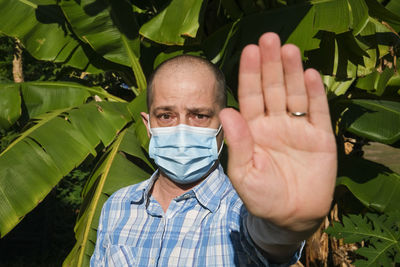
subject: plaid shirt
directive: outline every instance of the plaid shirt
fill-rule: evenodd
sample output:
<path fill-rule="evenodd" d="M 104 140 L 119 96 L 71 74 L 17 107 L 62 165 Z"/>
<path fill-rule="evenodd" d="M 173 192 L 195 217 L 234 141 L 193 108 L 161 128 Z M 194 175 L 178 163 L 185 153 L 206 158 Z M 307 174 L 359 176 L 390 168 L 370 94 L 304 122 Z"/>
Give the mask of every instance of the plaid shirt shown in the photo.
<path fill-rule="evenodd" d="M 256 247 L 250 237 L 244 224 L 248 212 L 225 174 L 220 165 L 207 179 L 188 192 L 172 200 L 165 214 L 160 205 L 153 197 L 149 195 L 149 191 L 157 177 L 157 172 L 149 179 L 141 183 L 123 188 L 112 195 L 104 205 L 101 214 L 95 251 L 91 259 L 91 266 L 205 266 L 209 267 L 232 266 L 272 266 Z M 280 265 L 287 266 L 296 262 L 300 256 L 298 251 L 289 264 Z"/>

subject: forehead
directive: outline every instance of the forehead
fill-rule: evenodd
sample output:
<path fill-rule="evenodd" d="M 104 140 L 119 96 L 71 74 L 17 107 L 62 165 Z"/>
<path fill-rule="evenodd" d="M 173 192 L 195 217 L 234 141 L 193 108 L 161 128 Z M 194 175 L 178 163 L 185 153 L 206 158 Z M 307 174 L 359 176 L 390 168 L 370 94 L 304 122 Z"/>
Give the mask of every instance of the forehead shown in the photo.
<path fill-rule="evenodd" d="M 164 66 L 159 71 L 154 78 L 152 89 L 152 101 L 151 108 L 155 108 L 159 106 L 165 106 L 188 107 L 194 108 L 199 107 L 212 107 L 216 105 L 216 81 L 215 76 L 211 69 L 205 65 L 200 63 L 190 63 L 187 62 L 183 64 L 173 64 Z"/>

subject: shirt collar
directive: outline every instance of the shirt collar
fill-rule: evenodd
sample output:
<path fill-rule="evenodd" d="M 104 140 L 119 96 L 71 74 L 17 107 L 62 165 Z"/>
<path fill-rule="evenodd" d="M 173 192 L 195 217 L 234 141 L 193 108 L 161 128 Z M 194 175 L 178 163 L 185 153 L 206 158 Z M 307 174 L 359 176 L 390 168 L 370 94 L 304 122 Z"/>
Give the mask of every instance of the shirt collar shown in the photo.
<path fill-rule="evenodd" d="M 212 212 L 216 211 L 220 204 L 221 198 L 228 186 L 229 180 L 226 176 L 220 163 L 217 168 L 209 174 L 207 178 L 198 185 L 188 192 L 179 197 L 185 199 L 184 195 L 185 196 L 190 196 L 194 195 L 200 204 Z M 148 180 L 139 185 L 139 186 L 132 195 L 131 200 L 131 204 L 137 204 L 141 203 L 148 198 L 150 190 L 158 177 L 158 169 Z"/>
<path fill-rule="evenodd" d="M 139 185 L 137 189 L 134 191 L 131 197 L 131 204 L 137 204 L 142 203 L 144 199 L 147 199 L 147 197 L 149 194 L 149 192 L 153 186 L 154 183 L 158 177 L 158 170 L 156 170 L 150 178 Z"/>

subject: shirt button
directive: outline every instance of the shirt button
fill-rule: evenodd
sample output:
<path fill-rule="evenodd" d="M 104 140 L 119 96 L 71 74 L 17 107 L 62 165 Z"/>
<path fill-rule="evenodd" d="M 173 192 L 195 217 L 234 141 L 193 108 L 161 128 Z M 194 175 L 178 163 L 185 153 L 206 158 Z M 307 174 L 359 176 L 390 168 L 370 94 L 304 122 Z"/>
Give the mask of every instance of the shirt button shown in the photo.
<path fill-rule="evenodd" d="M 189 194 L 185 194 L 184 196 L 183 194 L 183 199 L 187 199 L 191 197 L 190 196 Z"/>

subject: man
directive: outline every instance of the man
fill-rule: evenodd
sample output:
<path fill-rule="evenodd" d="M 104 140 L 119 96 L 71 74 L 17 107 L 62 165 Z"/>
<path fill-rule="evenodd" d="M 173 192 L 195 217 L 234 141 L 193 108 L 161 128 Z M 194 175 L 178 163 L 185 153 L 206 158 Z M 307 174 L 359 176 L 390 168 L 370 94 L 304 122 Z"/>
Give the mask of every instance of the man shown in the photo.
<path fill-rule="evenodd" d="M 120 190 L 111 196 L 104 206 L 101 215 L 95 252 L 91 260 L 91 266 L 266 266 L 275 264 L 284 266 L 297 262 L 303 241 L 317 229 L 322 219 L 329 210 L 333 194 L 336 172 L 336 148 L 331 126 L 327 101 L 319 73 L 314 70 L 303 71 L 299 49 L 292 45 L 280 46 L 279 37 L 271 32 L 260 37 L 258 45 L 248 45 L 242 52 L 239 73 L 239 96 L 240 112 L 232 109 L 224 109 L 223 79 L 211 65 L 199 59 L 187 56 L 173 59 L 160 66 L 149 83 L 148 102 L 149 114 L 141 114 L 151 137 L 149 152 L 159 169 L 149 180 Z M 225 136 L 229 148 L 228 179 L 216 160 Z"/>

